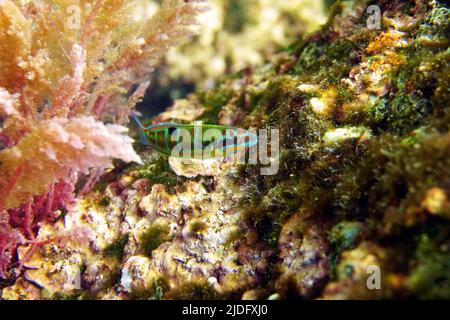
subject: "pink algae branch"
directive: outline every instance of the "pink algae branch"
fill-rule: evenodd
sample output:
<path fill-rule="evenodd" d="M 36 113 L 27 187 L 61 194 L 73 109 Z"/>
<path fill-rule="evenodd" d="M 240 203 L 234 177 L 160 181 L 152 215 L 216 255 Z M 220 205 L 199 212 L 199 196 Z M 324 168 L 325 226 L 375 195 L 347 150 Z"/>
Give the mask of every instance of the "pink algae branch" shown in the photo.
<path fill-rule="evenodd" d="M 75 44 L 72 46 L 71 57 L 72 70 L 73 74 L 70 76 L 66 76 L 60 80 L 59 87 L 57 94 L 54 98 L 53 106 L 50 111 L 50 116 L 56 116 L 60 110 L 66 111 L 67 114 L 72 108 L 77 99 L 80 95 L 80 92 L 84 81 L 83 77 L 84 71 L 86 67 L 86 54 L 84 49 L 81 45 Z"/>

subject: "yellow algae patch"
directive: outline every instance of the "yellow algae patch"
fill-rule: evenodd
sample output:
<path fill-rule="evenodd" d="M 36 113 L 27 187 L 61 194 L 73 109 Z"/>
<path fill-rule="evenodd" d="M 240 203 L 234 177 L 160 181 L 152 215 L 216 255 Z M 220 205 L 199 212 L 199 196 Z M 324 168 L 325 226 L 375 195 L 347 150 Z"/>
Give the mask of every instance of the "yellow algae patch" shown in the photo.
<path fill-rule="evenodd" d="M 331 88 L 327 90 L 319 97 L 311 98 L 310 102 L 312 109 L 316 114 L 327 115 L 332 111 L 336 103 L 337 91 L 333 88 Z"/>
<path fill-rule="evenodd" d="M 367 54 L 379 54 L 385 52 L 386 48 L 401 47 L 407 45 L 407 41 L 403 40 L 404 33 L 396 30 L 392 30 L 388 32 L 383 32 L 370 43 L 365 50 Z"/>
<path fill-rule="evenodd" d="M 434 188 L 429 189 L 426 194 L 424 199 L 422 202 L 422 207 L 426 209 L 430 213 L 435 215 L 440 214 L 447 212 L 448 216 L 450 207 L 448 199 L 445 191 L 441 188 L 437 187 L 432 187 Z"/>

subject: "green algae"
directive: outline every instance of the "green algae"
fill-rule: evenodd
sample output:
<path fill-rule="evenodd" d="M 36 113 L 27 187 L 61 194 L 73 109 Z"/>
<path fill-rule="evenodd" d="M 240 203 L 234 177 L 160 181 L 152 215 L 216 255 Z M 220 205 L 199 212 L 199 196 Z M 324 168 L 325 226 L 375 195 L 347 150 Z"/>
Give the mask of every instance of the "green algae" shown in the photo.
<path fill-rule="evenodd" d="M 353 248 L 357 242 L 361 234 L 363 227 L 362 223 L 358 222 L 349 221 L 345 221 L 334 225 L 330 233 L 330 242 L 336 246 L 339 251 Z"/>
<path fill-rule="evenodd" d="M 224 106 L 229 102 L 234 92 L 229 89 L 220 90 L 210 91 L 203 93 L 199 94 L 199 99 L 205 109 L 201 119 L 204 123 L 213 124 L 218 123 L 218 117 L 219 113 Z"/>
<path fill-rule="evenodd" d="M 204 233 L 205 233 L 208 228 L 208 226 L 205 222 L 196 220 L 198 221 L 193 221 L 190 225 L 190 230 L 194 235 L 199 236 Z"/>
<path fill-rule="evenodd" d="M 230 296 L 239 298 L 246 289 L 257 288 L 266 292 L 276 292 L 285 298 L 298 297 L 314 298 L 326 294 L 328 285 L 345 297 L 364 298 L 449 298 L 448 232 L 449 228 L 448 195 L 450 159 L 449 113 L 450 63 L 448 45 L 448 8 L 439 1 L 429 1 L 415 11 L 415 3 L 403 1 L 401 7 L 382 0 L 380 5 L 386 14 L 382 22 L 382 30 L 369 30 L 365 27 L 367 16 L 362 9 L 374 1 L 338 1 L 333 8 L 333 16 L 320 32 L 298 40 L 269 63 L 224 76 L 214 89 L 195 93 L 191 98 L 205 111 L 198 120 L 216 124 L 231 105 L 238 114 L 236 126 L 280 130 L 280 168 L 275 176 L 260 176 L 261 165 L 246 164 L 239 167 L 237 173 L 227 177 L 239 191 L 237 208 L 243 216 L 226 241 L 226 245 L 238 247 L 245 242 L 248 230 L 255 230 L 258 244 L 271 253 L 269 266 L 263 266 L 256 284 L 231 292 Z M 299 214 L 306 216 L 295 228 L 299 238 L 307 230 L 317 230 L 317 243 L 295 238 L 290 245 L 306 246 L 293 251 L 294 255 L 306 248 L 314 252 L 319 246 L 323 252 L 309 262 L 325 257 L 326 265 L 313 269 L 327 280 L 319 281 L 307 297 L 298 289 L 304 279 L 294 276 L 280 282 L 281 270 L 286 267 L 279 255 L 283 250 L 284 227 Z M 158 283 L 145 290 L 131 293 L 129 297 L 139 299 L 214 299 L 222 297 L 205 278 L 182 282 L 178 287 L 168 290 Z M 188 179 L 178 176 L 171 170 L 166 157 L 156 157 L 127 171 L 135 179 L 146 179 L 151 184 L 164 184 L 170 193 L 176 193 Z M 167 225 L 153 224 L 138 239 L 140 253 L 152 258 L 152 251 L 171 238 Z M 364 260 L 358 254 L 369 257 L 383 269 L 383 290 L 373 293 L 367 291 L 365 285 Z M 198 241 L 208 230 L 208 224 L 200 216 L 189 222 L 190 231 Z M 209 192 L 214 190 L 216 181 L 209 177 L 198 177 L 190 180 L 201 182 Z M 238 31 L 246 17 L 236 16 L 237 21 L 229 21 L 229 29 Z M 324 110 L 314 110 L 312 99 L 320 100 L 325 106 Z M 397 13 L 409 16 L 411 24 L 401 21 Z M 433 197 L 440 194 L 439 203 Z M 236 9 L 236 2 L 229 4 Z"/>
<path fill-rule="evenodd" d="M 105 196 L 101 198 L 98 204 L 103 207 L 107 207 L 111 202 L 111 199 L 109 197 Z"/>
<path fill-rule="evenodd" d="M 129 298 L 136 300 L 163 300 L 165 292 L 169 291 L 169 286 L 167 280 L 163 277 L 157 278 L 159 279 L 154 279 L 152 285 L 148 288 L 140 288 L 142 289 L 134 288 L 129 294 Z"/>
<path fill-rule="evenodd" d="M 139 238 L 139 242 L 144 252 L 144 254 L 150 257 L 153 250 L 157 248 L 163 243 L 172 239 L 169 235 L 170 231 L 168 225 L 153 224 L 147 229 L 145 231 Z"/>
<path fill-rule="evenodd" d="M 215 300 L 220 298 L 220 296 L 209 283 L 205 280 L 201 280 L 199 281 L 195 281 L 186 283 L 177 288 L 174 289 L 167 293 L 166 298 L 172 300 Z"/>
<path fill-rule="evenodd" d="M 421 234 L 418 238 L 415 255 L 415 259 L 412 270 L 408 278 L 408 285 L 417 296 L 422 299 L 450 299 L 450 237 L 448 223 L 446 224 L 438 225 Z"/>
<path fill-rule="evenodd" d="M 137 177 L 140 179 L 144 179 L 148 180 L 152 184 L 164 184 L 167 188 L 168 192 L 174 193 L 178 187 L 182 185 L 187 179 L 186 178 L 177 176 L 172 170 L 168 162 L 168 156 L 158 155 L 151 160 L 142 165 L 131 169 L 137 172 Z"/>
<path fill-rule="evenodd" d="M 77 292 L 71 294 L 58 292 L 50 292 L 46 290 L 43 290 L 42 295 L 46 300 L 65 300 L 69 301 L 74 300 L 92 300 L 96 297 L 90 295 L 85 292 L 81 290 L 77 290 Z"/>
<path fill-rule="evenodd" d="M 128 234 L 127 234 L 118 239 L 107 246 L 104 250 L 105 257 L 106 256 L 112 258 L 119 262 L 122 260 L 124 249 L 128 242 L 129 238 Z"/>

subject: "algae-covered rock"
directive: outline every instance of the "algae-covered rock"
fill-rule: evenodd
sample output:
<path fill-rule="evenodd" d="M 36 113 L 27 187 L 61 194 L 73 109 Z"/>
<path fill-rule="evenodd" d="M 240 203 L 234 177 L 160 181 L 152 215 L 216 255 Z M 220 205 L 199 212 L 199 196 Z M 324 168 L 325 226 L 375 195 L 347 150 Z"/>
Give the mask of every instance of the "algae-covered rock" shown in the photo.
<path fill-rule="evenodd" d="M 328 250 L 322 229 L 322 225 L 308 223 L 308 215 L 303 212 L 299 212 L 292 216 L 284 225 L 280 233 L 278 246 L 280 251 L 279 256 L 282 260 L 281 265 L 281 275 L 277 282 L 277 288 L 279 292 L 285 292 L 293 289 L 295 293 L 302 297 L 309 298 L 318 292 L 326 281 L 328 274 L 328 263 L 327 254 Z"/>

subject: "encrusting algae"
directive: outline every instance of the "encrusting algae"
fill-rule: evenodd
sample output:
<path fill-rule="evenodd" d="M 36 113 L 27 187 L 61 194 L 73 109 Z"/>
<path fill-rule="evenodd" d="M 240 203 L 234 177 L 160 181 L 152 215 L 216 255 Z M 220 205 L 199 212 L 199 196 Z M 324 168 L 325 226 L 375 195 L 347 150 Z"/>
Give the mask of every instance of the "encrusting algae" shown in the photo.
<path fill-rule="evenodd" d="M 189 123 L 196 120 L 227 126 L 279 130 L 280 142 L 279 171 L 273 175 L 260 175 L 261 164 L 238 165 L 232 160 L 185 161 L 156 154 L 135 142 L 136 158 L 134 163 L 114 162 L 114 168 L 98 173 L 92 184 L 64 209 L 54 204 L 55 219 L 44 219 L 38 228 L 33 224 L 30 235 L 20 222 L 26 221 L 27 207 L 13 212 L 4 204 L 0 232 L 3 266 L 1 299 L 285 299 L 289 298 L 328 299 L 450 298 L 450 130 L 449 94 L 450 54 L 449 50 L 450 10 L 445 1 L 337 1 L 331 9 L 331 16 L 322 29 L 295 41 L 292 46 L 272 55 L 267 63 L 223 76 L 212 89 L 200 89 L 155 118 L 155 122 Z M 9 77 L 0 92 L 0 111 L 9 116 L 19 113 L 32 133 L 40 127 L 22 115 L 26 90 L 11 88 Z M 367 7 L 378 4 L 381 12 L 380 29 L 367 28 Z M 0 156 L 22 148 L 22 135 L 11 135 L 14 143 L 0 151 Z M 19 12 L 13 1 L 3 1 L 1 13 Z M 65 129 L 75 118 L 63 116 L 57 123 Z M 5 235 L 15 239 L 15 247 L 2 247 Z M 43 98 L 45 90 L 37 96 L 52 110 L 50 94 Z M 4 259 L 17 246 L 20 259 Z M 16 29 L 28 23 L 25 15 L 16 22 Z M 11 34 L 21 41 L 8 40 L 20 47 L 26 38 Z M 370 282 L 370 275 L 380 271 L 380 281 Z M 98 117 L 92 123 L 109 132 Z M 112 102 L 125 97 L 107 92 Z M 79 192 L 85 186 L 79 182 L 72 187 Z M 105 159 L 115 158 L 115 153 L 105 152 Z M 75 246 L 75 234 L 84 235 Z M 116 125 L 114 133 L 125 139 Z M 90 91 L 82 100 L 89 100 L 94 91 Z"/>

